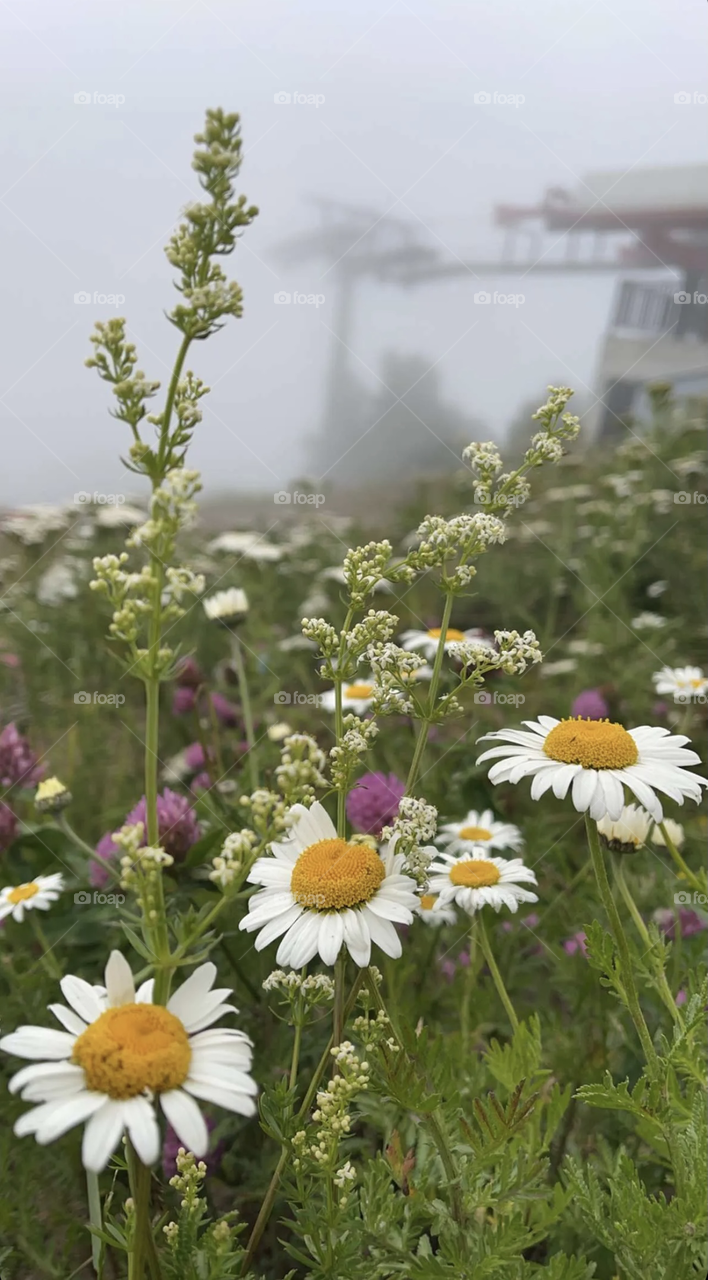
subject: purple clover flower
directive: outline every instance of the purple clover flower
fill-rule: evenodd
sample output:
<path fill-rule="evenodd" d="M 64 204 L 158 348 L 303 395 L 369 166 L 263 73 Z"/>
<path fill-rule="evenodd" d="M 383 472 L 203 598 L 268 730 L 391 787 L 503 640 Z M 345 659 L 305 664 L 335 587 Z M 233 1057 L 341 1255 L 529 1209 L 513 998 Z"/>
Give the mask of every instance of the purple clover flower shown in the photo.
<path fill-rule="evenodd" d="M 581 692 L 574 701 L 571 708 L 571 716 L 594 720 L 601 720 L 609 717 L 609 707 L 604 697 L 598 689 L 588 689 Z"/>
<path fill-rule="evenodd" d="M 363 776 L 348 795 L 346 803 L 346 810 L 350 823 L 359 833 L 379 835 L 383 827 L 391 823 L 397 815 L 401 798 L 405 793 L 405 783 L 392 773 L 388 775 L 381 772 L 373 772 Z"/>

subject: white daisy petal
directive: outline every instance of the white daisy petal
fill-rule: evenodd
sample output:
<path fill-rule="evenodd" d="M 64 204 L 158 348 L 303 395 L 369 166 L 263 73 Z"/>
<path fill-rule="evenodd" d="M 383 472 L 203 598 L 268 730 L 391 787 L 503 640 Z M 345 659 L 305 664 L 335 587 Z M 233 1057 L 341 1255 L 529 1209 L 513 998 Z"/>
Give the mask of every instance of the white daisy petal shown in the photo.
<path fill-rule="evenodd" d="M 90 1118 L 85 1129 L 82 1144 L 82 1160 L 85 1168 L 98 1174 L 103 1170 L 118 1144 L 124 1130 L 124 1103 L 106 1097 L 102 1105 Z"/>
<path fill-rule="evenodd" d="M 144 1165 L 149 1166 L 155 1163 L 158 1158 L 161 1146 L 160 1133 L 153 1105 L 145 1097 L 137 1096 L 126 1101 L 123 1105 L 123 1117 L 131 1141 L 137 1154 Z"/>
<path fill-rule="evenodd" d="M 50 1004 L 48 1008 L 67 1031 L 77 1036 L 82 1034 L 86 1029 L 87 1023 L 80 1018 L 76 1013 L 62 1005 L 58 1004 Z"/>
<path fill-rule="evenodd" d="M 52 1112 L 35 1130 L 37 1143 L 44 1145 L 57 1139 L 72 1128 L 88 1119 L 103 1105 L 104 1099 L 103 1095 L 86 1091 L 57 1101 Z"/>
<path fill-rule="evenodd" d="M 334 965 L 342 946 L 344 938 L 344 924 L 342 914 L 335 912 L 324 914 L 320 920 L 318 949 L 323 962 L 330 966 Z"/>
<path fill-rule="evenodd" d="M 103 1011 L 104 1007 L 92 986 L 83 979 L 68 974 L 60 982 L 60 988 L 69 1005 L 87 1024 L 95 1021 Z"/>
<path fill-rule="evenodd" d="M 176 1089 L 163 1093 L 160 1097 L 160 1102 L 163 1112 L 183 1145 L 198 1158 L 207 1155 L 209 1143 L 209 1131 L 201 1111 L 194 1099 L 182 1089 Z"/>
<path fill-rule="evenodd" d="M 76 1036 L 49 1028 L 28 1025 L 20 1027 L 0 1040 L 0 1049 L 22 1058 L 59 1060 L 69 1058 L 73 1050 Z"/>
<path fill-rule="evenodd" d="M 110 954 L 105 971 L 105 983 L 107 994 L 108 1006 L 119 1006 L 135 1002 L 135 988 L 131 968 L 122 953 L 114 949 Z"/>

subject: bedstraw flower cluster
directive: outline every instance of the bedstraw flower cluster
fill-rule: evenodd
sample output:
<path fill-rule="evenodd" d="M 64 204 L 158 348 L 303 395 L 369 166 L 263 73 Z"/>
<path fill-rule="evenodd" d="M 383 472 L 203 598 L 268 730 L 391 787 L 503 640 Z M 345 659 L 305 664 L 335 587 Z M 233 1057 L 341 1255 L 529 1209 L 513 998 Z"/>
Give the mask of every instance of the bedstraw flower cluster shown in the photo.
<path fill-rule="evenodd" d="M 384 1010 L 379 1010 L 374 1019 L 367 1015 L 360 1015 L 354 1020 L 353 1029 L 357 1037 L 361 1042 L 368 1053 L 377 1048 L 384 1047 L 394 1053 L 399 1052 L 399 1047 L 394 1038 L 389 1034 L 390 1020 Z"/>
<path fill-rule="evenodd" d="M 281 749 L 281 763 L 276 767 L 275 774 L 278 786 L 288 806 L 311 799 L 315 796 L 317 788 L 323 788 L 327 785 L 323 772 L 326 761 L 326 756 L 312 736 L 302 733 L 293 733 L 286 736 Z"/>
<path fill-rule="evenodd" d="M 264 991 L 277 997 L 279 1003 L 287 1007 L 290 1012 L 290 1020 L 295 1024 L 304 1025 L 311 1011 L 319 1005 L 331 1002 L 334 998 L 335 988 L 333 979 L 325 974 L 308 975 L 304 977 L 297 971 L 277 969 L 269 974 L 262 984 Z"/>
<path fill-rule="evenodd" d="M 367 660 L 374 676 L 376 685 L 372 708 L 376 714 L 391 714 L 412 715 L 415 710 L 415 702 L 411 695 L 415 682 L 416 673 L 426 666 L 426 659 L 419 653 L 405 650 L 393 642 L 371 644 L 367 650 Z"/>
<path fill-rule="evenodd" d="M 423 800 L 415 797 L 405 796 L 400 801 L 398 814 L 391 827 L 385 827 L 381 834 L 381 840 L 395 839 L 396 852 L 406 854 L 405 871 L 414 878 L 421 889 L 427 884 L 427 870 L 437 851 L 433 846 L 429 846 L 425 843 L 433 839 L 437 830 L 438 816 L 437 809 Z"/>
<path fill-rule="evenodd" d="M 366 599 L 374 590 L 378 582 L 384 577 L 391 581 L 412 582 L 415 575 L 409 564 L 402 562 L 394 566 L 390 564 L 392 553 L 391 543 L 387 540 L 379 542 L 373 541 L 363 546 L 348 551 L 343 564 L 343 571 L 352 607 L 362 608 Z"/>
<path fill-rule="evenodd" d="M 181 1208 L 189 1210 L 194 1209 L 198 1203 L 200 1190 L 207 1173 L 207 1167 L 204 1161 L 197 1162 L 193 1154 L 180 1147 L 176 1159 L 177 1173 L 170 1180 L 170 1184 L 178 1193 L 181 1197 Z"/>
<path fill-rule="evenodd" d="M 237 832 L 231 833 L 226 839 L 222 847 L 221 853 L 213 858 L 211 871 L 208 878 L 223 890 L 227 889 L 250 861 L 252 852 L 258 842 L 258 838 L 254 832 L 247 827 Z"/>
<path fill-rule="evenodd" d="M 286 816 L 290 806 L 282 796 L 265 788 L 259 788 L 251 794 L 240 797 L 239 804 L 247 813 L 250 825 L 256 832 L 263 842 L 280 837 L 287 832 Z"/>
<path fill-rule="evenodd" d="M 297 1131 L 292 1140 L 295 1153 L 293 1163 L 294 1169 L 300 1169 L 304 1163 L 311 1162 L 334 1173 L 337 1160 L 338 1145 L 341 1139 L 349 1134 L 351 1127 L 350 1107 L 353 1099 L 359 1092 L 368 1088 L 370 1079 L 368 1062 L 360 1060 L 353 1044 L 346 1040 L 330 1051 L 339 1073 L 329 1080 L 327 1087 L 316 1094 L 316 1109 L 311 1113 L 316 1132 L 310 1135 L 304 1130 Z"/>
<path fill-rule="evenodd" d="M 527 466 L 538 466 L 546 462 L 556 463 L 562 458 L 564 451 L 562 442 L 576 439 L 580 429 L 580 419 L 575 415 L 563 412 L 573 393 L 572 388 L 548 386 L 549 394 L 548 401 L 532 415 L 533 420 L 541 422 L 543 430 L 532 437 L 531 447 L 525 453 L 524 461 Z"/>
<path fill-rule="evenodd" d="M 354 774 L 357 770 L 363 757 L 368 753 L 379 731 L 375 721 L 371 720 L 364 721 L 355 715 L 349 715 L 344 718 L 345 730 L 338 744 L 330 750 L 330 773 L 333 786 L 341 790 L 348 790 Z"/>

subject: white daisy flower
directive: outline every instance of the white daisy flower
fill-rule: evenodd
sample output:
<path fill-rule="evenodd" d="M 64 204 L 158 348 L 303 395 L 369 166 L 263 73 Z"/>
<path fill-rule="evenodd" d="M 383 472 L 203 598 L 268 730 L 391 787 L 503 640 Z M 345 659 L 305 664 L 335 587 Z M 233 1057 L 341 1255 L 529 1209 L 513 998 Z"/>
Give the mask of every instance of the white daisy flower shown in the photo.
<path fill-rule="evenodd" d="M 439 913 L 454 903 L 471 916 L 483 906 L 492 906 L 497 913 L 504 905 L 515 914 L 520 903 L 539 901 L 536 894 L 522 887 L 522 883 L 537 884 L 536 876 L 532 869 L 525 866 L 521 858 L 507 859 L 493 856 L 479 846 L 470 852 L 457 855 L 443 851 L 429 867 L 429 893 L 438 895 L 432 910 Z"/>
<path fill-rule="evenodd" d="M 202 964 L 173 994 L 166 1007 L 152 1004 L 152 979 L 135 991 L 131 968 L 120 952 L 112 951 L 105 969 L 105 989 L 70 975 L 61 980 L 61 989 L 71 1009 L 59 1003 L 48 1007 L 65 1030 L 25 1025 L 0 1040 L 0 1050 L 36 1061 L 18 1072 L 9 1082 L 10 1091 L 37 1105 L 18 1119 L 14 1132 L 19 1137 L 32 1133 L 43 1146 L 86 1120 L 82 1150 L 83 1165 L 92 1172 L 102 1171 L 126 1130 L 141 1161 L 149 1166 L 159 1158 L 161 1142 L 156 1113 L 156 1098 L 182 1144 L 197 1156 L 206 1155 L 210 1136 L 196 1099 L 202 1099 L 243 1115 L 254 1115 L 257 1086 L 249 1074 L 252 1044 L 243 1032 L 230 1028 L 206 1029 L 234 1007 L 222 1002 L 231 989 L 212 990 L 217 968 L 211 963 Z"/>
<path fill-rule="evenodd" d="M 682 825 L 669 818 L 664 818 L 663 823 L 669 837 L 676 849 L 681 849 L 685 841 L 685 832 Z M 663 832 L 659 826 L 655 826 L 651 838 L 653 843 L 661 847 L 666 847 L 666 843 Z"/>
<path fill-rule="evenodd" d="M 244 590 L 235 587 L 217 592 L 203 600 L 204 611 L 209 620 L 227 623 L 239 620 L 245 616 L 249 608 L 248 598 Z"/>
<path fill-rule="evenodd" d="M 437 927 L 446 924 L 455 924 L 457 919 L 457 914 L 452 904 L 435 910 L 437 900 L 435 895 L 427 893 L 420 896 L 418 914 L 428 925 Z"/>
<path fill-rule="evenodd" d="M 207 552 L 214 553 L 221 551 L 234 554 L 240 553 L 254 545 L 259 540 L 260 535 L 253 531 L 225 531 L 207 544 Z"/>
<path fill-rule="evenodd" d="M 369 676 L 360 679 L 352 683 L 344 683 L 342 687 L 342 706 L 344 710 L 350 710 L 359 715 L 363 714 L 370 706 L 375 690 L 373 677 Z M 319 695 L 319 706 L 331 712 L 335 712 L 336 700 L 335 688 L 332 688 Z"/>
<path fill-rule="evenodd" d="M 598 830 L 610 848 L 619 852 L 632 852 L 646 843 L 653 821 L 648 812 L 633 804 L 624 807 L 618 819 L 613 821 L 607 815 L 597 823 Z"/>
<path fill-rule="evenodd" d="M 708 678 L 700 668 L 691 666 L 676 668 L 666 666 L 652 676 L 657 694 L 671 694 L 676 702 L 687 702 L 695 698 L 704 697 L 708 691 Z"/>
<path fill-rule="evenodd" d="M 523 845 L 523 837 L 519 828 L 512 824 L 498 821 L 491 810 L 480 812 L 471 810 L 461 822 L 444 824 L 437 839 L 448 846 L 448 852 L 461 853 L 472 849 L 480 845 L 489 849 L 511 849 L 517 852 Z"/>
<path fill-rule="evenodd" d="M 372 941 L 390 957 L 399 958 L 402 948 L 394 923 L 411 924 L 418 904 L 415 882 L 402 872 L 404 855 L 396 855 L 393 841 L 380 854 L 368 844 L 341 840 L 324 807 L 317 801 L 308 809 L 298 803 L 290 811 L 291 830 L 288 839 L 271 844 L 272 856 L 258 858 L 247 879 L 264 887 L 250 899 L 248 915 L 239 923 L 242 930 L 260 931 L 254 945 L 260 951 L 282 935 L 276 958 L 277 964 L 299 969 L 318 954 L 324 963 L 333 966 L 343 945 L 360 967 L 369 965 Z"/>
<path fill-rule="evenodd" d="M 431 659 L 435 657 L 439 645 L 442 629 L 438 627 L 423 631 L 412 629 L 403 632 L 400 639 L 401 646 L 408 651 L 421 650 L 427 659 Z M 463 631 L 453 628 L 447 628 L 444 650 L 448 653 L 450 644 L 466 641 L 475 641 L 483 644 L 493 650 L 495 643 L 480 629 L 474 628 Z"/>
<path fill-rule="evenodd" d="M 628 731 L 622 725 L 604 720 L 558 719 L 543 715 L 536 721 L 524 721 L 529 730 L 511 729 L 491 732 L 483 737 L 509 744 L 490 748 L 479 757 L 478 762 L 496 758 L 489 772 L 490 781 L 517 783 L 525 776 L 534 775 L 531 787 L 531 799 L 538 800 L 551 787 L 556 798 L 564 799 L 572 783 L 572 800 L 577 812 L 588 812 L 596 822 L 607 815 L 616 822 L 624 806 L 624 786 L 628 787 L 657 822 L 662 820 L 663 810 L 655 791 L 664 793 L 681 805 L 686 796 L 700 803 L 702 787 L 708 785 L 705 779 L 686 770 L 687 765 L 700 763 L 700 757 L 683 746 L 690 740 L 684 735 L 672 735 L 664 727 L 642 726 Z"/>
<path fill-rule="evenodd" d="M 258 540 L 245 547 L 242 553 L 244 558 L 253 560 L 257 562 L 276 562 L 283 558 L 283 552 L 282 548 L 271 543 L 266 542 L 262 540 Z"/>
<path fill-rule="evenodd" d="M 64 881 L 61 874 L 56 873 L 44 876 L 38 876 L 33 881 L 15 886 L 8 886 L 0 890 L 0 921 L 10 915 L 15 921 L 22 923 L 26 911 L 33 909 L 47 910 L 58 898 L 64 887 Z"/>

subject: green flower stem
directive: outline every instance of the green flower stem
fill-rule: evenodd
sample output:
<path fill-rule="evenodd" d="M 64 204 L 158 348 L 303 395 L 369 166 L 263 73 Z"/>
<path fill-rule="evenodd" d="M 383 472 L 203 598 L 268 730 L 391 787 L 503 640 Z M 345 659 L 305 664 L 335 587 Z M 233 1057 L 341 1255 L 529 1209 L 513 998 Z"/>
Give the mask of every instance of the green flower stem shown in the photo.
<path fill-rule="evenodd" d="M 248 755 L 247 760 L 249 775 L 249 784 L 252 791 L 257 790 L 259 785 L 259 776 L 254 727 L 247 676 L 240 638 L 234 632 L 232 647 L 233 660 L 236 669 L 248 748 Z"/>
<path fill-rule="evenodd" d="M 103 1231 L 102 1210 L 98 1175 L 91 1171 L 86 1171 L 86 1177 L 90 1225 L 99 1231 Z M 102 1241 L 97 1235 L 92 1234 L 91 1239 L 92 1262 L 95 1273 L 99 1275 Z"/>
<path fill-rule="evenodd" d="M 469 1037 L 470 1009 L 475 978 L 477 946 L 477 920 L 473 916 L 469 934 L 469 963 L 464 975 L 463 993 L 460 1014 L 460 1030 L 463 1053 L 467 1052 Z"/>
<path fill-rule="evenodd" d="M 336 1049 L 342 1043 L 345 1014 L 345 992 L 346 958 L 347 954 L 345 946 L 343 945 L 337 958 L 335 964 L 334 978 L 335 986 L 333 1016 L 333 1045 Z"/>
<path fill-rule="evenodd" d="M 678 869 L 679 874 L 689 883 L 694 890 L 704 894 L 706 890 L 706 884 L 689 868 L 674 842 L 668 832 L 664 821 L 658 824 L 662 833 L 667 848 Z"/>
<path fill-rule="evenodd" d="M 61 968 L 53 953 L 52 949 L 34 910 L 30 910 L 28 914 L 33 931 L 42 951 L 42 963 L 49 976 L 54 980 L 61 980 L 63 973 Z"/>
<path fill-rule="evenodd" d="M 464 1222 L 464 1213 L 459 1184 L 459 1177 L 450 1147 L 450 1143 L 441 1111 L 439 1107 L 425 1116 L 423 1123 L 427 1125 L 444 1169 L 450 1188 L 453 1215 L 458 1225 L 462 1226 Z M 367 987 L 374 1002 L 387 1019 L 399 1052 L 404 1054 L 413 1065 L 417 1065 L 411 1058 L 393 1021 L 370 969 L 366 969 Z"/>
<path fill-rule="evenodd" d="M 519 1029 L 519 1021 L 495 960 L 484 923 L 481 910 L 478 914 L 478 938 L 481 949 L 492 976 L 496 988 L 512 1027 L 514 1033 Z"/>
<path fill-rule="evenodd" d="M 168 389 L 161 425 L 157 459 L 159 478 L 162 479 L 166 463 L 169 440 L 169 428 L 178 384 L 192 338 L 185 334 L 179 348 Z"/>
<path fill-rule="evenodd" d="M 406 784 L 406 794 L 410 796 L 415 788 L 427 743 L 428 733 L 432 719 L 442 667 L 445 650 L 445 641 L 452 611 L 454 596 L 449 592 L 446 596 L 441 624 L 440 633 L 430 684 L 427 714 L 421 721 L 413 757 Z"/>
<path fill-rule="evenodd" d="M 628 1008 L 641 1042 L 648 1068 L 652 1076 L 656 1077 L 659 1072 L 659 1063 L 649 1031 L 639 1003 L 628 944 L 608 880 L 604 856 L 595 823 L 586 812 L 585 818 L 588 843 L 599 892 L 606 912 L 612 933 L 620 958 L 622 970 L 621 976 Z"/>
<path fill-rule="evenodd" d="M 340 673 L 342 666 L 347 635 L 351 627 L 355 609 L 350 605 L 342 628 L 337 663 L 337 668 L 334 672 L 335 704 L 335 735 L 336 745 L 340 746 L 344 734 L 342 694 L 343 680 Z M 340 787 L 337 792 L 337 834 L 339 838 L 344 839 L 346 835 L 346 791 L 344 787 Z"/>
<path fill-rule="evenodd" d="M 128 1259 L 128 1280 L 145 1280 L 147 1266 L 152 1280 L 162 1280 L 162 1274 L 155 1246 L 150 1219 L 150 1170 L 141 1162 L 129 1139 L 126 1145 L 131 1194 L 135 1208 L 135 1233 L 133 1246 Z"/>
<path fill-rule="evenodd" d="M 289 1146 L 284 1146 L 275 1169 L 248 1242 L 241 1272 L 242 1277 L 247 1275 L 273 1208 L 282 1175 L 291 1153 Z M 305 1096 L 295 1118 L 295 1123 L 303 1120 L 311 1106 L 323 1077 L 331 1061 L 331 1052 L 334 1041 L 331 1035 L 316 1068 Z M 368 971 L 360 969 L 355 979 L 347 1000 L 344 1015 L 344 1025 L 354 1006 L 359 989 Z"/>
<path fill-rule="evenodd" d="M 616 883 L 637 930 L 647 950 L 652 949 L 652 942 L 647 928 L 633 898 L 625 877 L 623 857 L 619 856 L 614 861 L 614 874 Z M 670 989 L 662 964 L 656 964 L 656 971 L 657 986 L 660 997 L 670 1013 L 675 1022 L 682 1026 L 682 1018 Z"/>
<path fill-rule="evenodd" d="M 81 838 L 69 823 L 63 812 L 58 817 L 57 822 L 61 829 L 74 844 L 86 854 L 90 861 L 97 865 L 115 884 L 120 882 L 120 873 L 107 861 L 97 855 L 94 848 Z"/>

